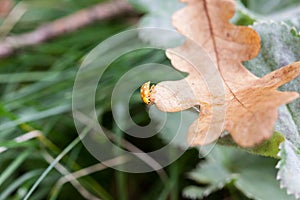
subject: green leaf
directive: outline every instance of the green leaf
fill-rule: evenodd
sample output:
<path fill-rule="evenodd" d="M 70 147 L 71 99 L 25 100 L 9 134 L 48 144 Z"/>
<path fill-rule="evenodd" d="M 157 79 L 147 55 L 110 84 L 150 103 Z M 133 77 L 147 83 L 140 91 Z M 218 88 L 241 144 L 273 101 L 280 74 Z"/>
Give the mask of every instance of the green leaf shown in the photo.
<path fill-rule="evenodd" d="M 187 198 L 192 199 L 200 199 L 204 197 L 204 194 L 203 196 L 205 189 L 201 188 L 202 187 L 193 186 L 189 186 L 185 188 L 184 191 L 183 195 Z"/>
<path fill-rule="evenodd" d="M 170 143 L 176 146 L 178 146 L 184 149 L 188 148 L 188 146 L 186 138 L 186 134 L 190 125 L 198 118 L 198 113 L 193 110 L 189 110 L 175 113 L 165 113 L 157 109 L 155 106 L 151 106 L 150 111 L 151 118 L 158 122 L 158 127 L 163 127 L 159 132 L 159 136 L 164 140 L 166 144 Z"/>
<path fill-rule="evenodd" d="M 299 28 L 300 26 L 300 8 L 299 10 L 300 1 L 298 0 L 279 0 L 275 1 L 269 0 L 243 0 L 241 4 L 241 1 L 237 1 L 239 11 L 257 21 L 270 21 L 268 20 L 276 21 L 278 22 L 283 21 Z"/>
<path fill-rule="evenodd" d="M 257 13 L 264 15 L 268 15 L 276 13 L 277 14 L 281 11 L 283 10 L 290 9 L 293 7 L 294 7 L 300 3 L 298 0 L 278 0 L 274 1 L 270 0 L 243 0 L 244 3 L 247 8 Z"/>
<path fill-rule="evenodd" d="M 225 137 L 221 137 L 218 141 L 218 144 L 239 148 L 253 154 L 269 157 L 273 157 L 274 158 L 279 159 L 278 152 L 279 154 L 279 146 L 284 140 L 285 142 L 285 137 L 283 134 L 276 132 L 275 132 L 271 138 L 269 140 L 265 141 L 261 144 L 252 148 L 242 148 L 237 145 L 230 135 L 226 135 Z"/>
<path fill-rule="evenodd" d="M 257 58 L 245 63 L 249 70 L 260 77 L 268 73 L 281 67 L 300 60 L 300 36 L 295 33 L 294 29 L 283 23 L 258 23 L 252 27 L 260 34 L 262 46 L 260 53 Z M 292 102 L 286 106 L 282 106 L 279 110 L 279 118 L 275 127 L 275 130 L 283 134 L 284 134 L 286 141 L 282 143 L 279 155 L 282 159 L 277 166 L 279 168 L 278 177 L 281 183 L 281 187 L 287 188 L 288 194 L 294 194 L 296 198 L 300 198 L 300 157 L 299 153 L 300 143 L 300 98 Z M 282 91 L 295 91 L 300 92 L 300 77 L 281 87 Z"/>
<path fill-rule="evenodd" d="M 199 167 L 189 174 L 190 178 L 200 184 L 204 184 L 208 185 L 204 187 L 194 186 L 187 187 L 184 191 L 185 196 L 193 198 L 201 198 L 208 195 L 214 191 L 222 188 L 229 183 L 231 183 L 238 189 L 245 194 L 248 198 L 264 200 L 277 200 L 286 199 L 284 200 L 294 199 L 293 197 L 286 194 L 284 190 L 281 190 L 279 184 L 276 179 L 276 171 L 274 167 L 276 162 L 274 159 L 255 156 L 232 148 L 220 146 L 215 146 L 215 147 L 206 158 L 207 159 L 204 163 L 200 163 Z"/>
<path fill-rule="evenodd" d="M 183 7 L 185 5 L 176 0 L 163 0 L 165 1 L 157 0 L 130 0 L 129 2 L 136 8 L 146 13 L 142 18 L 139 23 L 139 28 L 154 28 L 152 32 L 146 31 L 145 32 L 141 29 L 139 36 L 142 40 L 151 44 L 159 44 L 163 47 L 168 47 L 172 44 L 177 43 L 182 41 L 183 37 L 176 33 L 171 23 L 171 17 L 173 13 Z M 167 34 L 164 31 L 163 35 L 158 29 L 164 29 L 171 30 Z"/>
<path fill-rule="evenodd" d="M 135 8 L 144 12 L 161 14 L 166 16 L 167 14 L 165 13 L 167 13 L 171 16 L 173 12 L 183 7 L 184 4 L 181 3 L 177 0 L 168 0 L 164 1 L 156 0 L 129 0 L 129 1 Z M 155 19 L 158 20 L 160 19 Z"/>
<path fill-rule="evenodd" d="M 277 179 L 279 179 L 281 183 L 281 187 L 286 188 L 287 188 L 287 193 L 290 194 L 294 194 L 297 199 L 300 197 L 300 191 L 299 187 L 300 177 L 300 151 L 298 146 L 298 150 L 295 145 L 288 141 L 285 142 L 280 145 L 280 151 L 279 156 L 282 158 L 276 166 L 279 170 L 277 175 Z"/>

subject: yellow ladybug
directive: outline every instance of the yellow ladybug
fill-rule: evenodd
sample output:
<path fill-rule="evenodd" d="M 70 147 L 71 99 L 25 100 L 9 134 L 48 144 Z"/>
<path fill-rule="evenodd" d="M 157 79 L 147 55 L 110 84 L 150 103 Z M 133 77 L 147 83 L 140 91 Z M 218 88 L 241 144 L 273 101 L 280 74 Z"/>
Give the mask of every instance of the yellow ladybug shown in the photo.
<path fill-rule="evenodd" d="M 154 89 L 154 85 L 153 84 L 150 88 L 150 81 L 149 81 L 145 83 L 141 86 L 140 93 L 141 99 L 142 99 L 144 103 L 148 105 L 152 103 L 150 97 L 151 93 L 153 90 Z"/>

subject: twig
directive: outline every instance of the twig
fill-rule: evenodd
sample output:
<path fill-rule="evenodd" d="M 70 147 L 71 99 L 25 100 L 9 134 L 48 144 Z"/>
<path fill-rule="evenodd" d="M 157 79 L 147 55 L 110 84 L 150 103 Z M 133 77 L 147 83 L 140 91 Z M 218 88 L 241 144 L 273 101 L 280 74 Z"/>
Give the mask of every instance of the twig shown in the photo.
<path fill-rule="evenodd" d="M 98 20 L 104 20 L 108 19 L 129 13 L 133 11 L 130 5 L 124 0 L 116 0 L 106 3 L 101 3 L 89 8 L 81 10 L 73 14 L 54 21 L 39 27 L 35 30 L 31 32 L 13 36 L 6 37 L 0 44 L 0 58 L 6 57 L 13 53 L 18 49 L 22 47 L 30 46 L 39 44 L 45 41 L 63 34 L 71 32 L 80 28 L 88 25 Z"/>
<path fill-rule="evenodd" d="M 66 174 L 65 173 L 63 177 L 61 177 L 57 183 L 57 187 L 61 187 L 64 184 L 71 181 L 76 180 L 82 177 L 108 168 L 109 167 L 111 167 L 123 164 L 129 161 L 129 160 L 130 159 L 125 156 L 120 156 L 115 158 L 114 158 L 88 167 L 77 171 L 72 173 Z"/>
<path fill-rule="evenodd" d="M 20 143 L 28 141 L 34 138 L 36 138 L 42 136 L 41 132 L 37 130 L 33 130 L 33 131 L 27 133 L 16 138 L 11 141 L 13 141 L 17 143 Z M 0 146 L 0 154 L 8 150 L 8 148 L 6 147 Z"/>
<path fill-rule="evenodd" d="M 92 200 L 99 200 L 99 198 L 95 196 L 83 187 L 78 180 L 74 177 L 71 180 L 70 178 L 70 182 L 84 198 Z M 68 175 L 72 176 L 72 175 L 64 166 L 59 163 L 55 163 L 57 164 L 54 166 L 61 174 L 65 176 Z M 53 162 L 54 162 L 54 158 L 49 154 L 46 152 L 44 152 L 43 155 L 46 161 L 50 164 Z"/>
<path fill-rule="evenodd" d="M 122 138 L 117 138 L 114 134 L 107 130 L 102 127 L 103 130 L 107 137 L 113 141 L 115 141 L 119 140 L 121 146 L 126 149 L 132 152 L 133 152 L 137 153 L 135 154 L 134 155 L 153 169 L 154 169 L 157 174 L 158 174 L 162 181 L 162 182 L 166 183 L 168 179 L 167 173 L 164 170 L 160 163 L 158 162 L 153 158 L 149 155 L 144 152 L 137 147 L 126 140 Z M 78 111 L 74 110 L 75 113 L 76 111 L 76 119 L 80 121 L 81 123 L 90 124 L 92 123 L 94 125 L 98 123 L 96 122 L 95 122 L 88 116 Z"/>

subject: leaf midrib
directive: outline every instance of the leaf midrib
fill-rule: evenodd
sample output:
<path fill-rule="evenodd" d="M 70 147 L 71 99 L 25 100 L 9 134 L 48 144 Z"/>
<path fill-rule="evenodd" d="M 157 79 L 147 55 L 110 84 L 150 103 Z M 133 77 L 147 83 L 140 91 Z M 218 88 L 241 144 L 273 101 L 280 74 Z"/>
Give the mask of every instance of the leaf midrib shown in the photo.
<path fill-rule="evenodd" d="M 222 78 L 225 84 L 229 91 L 239 104 L 249 112 L 253 115 L 255 116 L 255 115 L 252 111 L 248 109 L 248 107 L 244 105 L 234 93 L 229 86 L 226 81 L 221 72 L 220 65 L 220 60 L 217 46 L 215 38 L 215 34 L 213 28 L 211 18 L 209 14 L 209 12 L 207 4 L 207 0 L 204 0 L 203 3 L 206 16 L 208 21 L 209 30 L 211 37 L 212 35 L 213 48 L 215 53 L 217 65 L 218 71 L 219 71 Z"/>

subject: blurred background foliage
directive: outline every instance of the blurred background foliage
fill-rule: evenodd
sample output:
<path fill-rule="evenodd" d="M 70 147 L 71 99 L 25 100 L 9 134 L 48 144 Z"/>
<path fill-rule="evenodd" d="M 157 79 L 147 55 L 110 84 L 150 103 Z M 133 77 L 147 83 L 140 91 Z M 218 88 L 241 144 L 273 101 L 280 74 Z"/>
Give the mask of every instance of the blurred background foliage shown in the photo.
<path fill-rule="evenodd" d="M 62 182 L 66 174 L 97 165 L 98 161 L 87 151 L 78 138 L 72 116 L 72 90 L 76 74 L 85 56 L 102 41 L 122 31 L 138 27 L 151 26 L 163 28 L 171 28 L 169 18 L 173 12 L 183 6 L 175 0 L 129 0 L 134 9 L 132 14 L 103 21 L 99 21 L 75 31 L 34 46 L 20 48 L 16 53 L 0 60 L 0 199 L 22 199 L 26 196 L 30 199 L 92 199 L 96 197 L 100 199 L 169 199 L 173 200 L 194 198 L 215 199 L 294 199 L 286 195 L 286 190 L 281 190 L 276 179 L 275 159 L 251 155 L 241 150 L 219 146 L 205 159 L 200 158 L 201 152 L 196 148 L 189 149 L 175 162 L 163 169 L 167 177 L 163 178 L 157 173 L 131 174 L 116 171 L 110 168 L 101 168 L 77 178 L 75 185 L 68 181 Z M 117 81 L 128 71 L 134 67 L 142 64 L 155 63 L 171 66 L 162 50 L 149 49 L 132 52 L 119 58 L 109 66 L 101 78 L 96 97 L 96 105 L 99 120 L 103 126 L 113 134 L 122 132 L 115 124 L 112 113 L 111 95 Z M 29 32 L 44 24 L 71 14 L 79 10 L 102 2 L 98 0 L 16 0 L 12 2 L 14 6 L 11 14 L 20 4 L 25 7 L 24 15 L 13 24 L 8 35 L 14 35 Z M 285 15 L 281 19 L 279 13 L 295 13 L 286 22 L 298 27 L 296 7 L 300 4 L 299 0 L 248 0 L 237 1 L 239 9 L 231 22 L 243 25 L 250 25 L 256 21 L 276 16 L 276 20 L 286 20 Z M 146 152 L 154 151 L 167 143 L 176 134 L 173 127 L 178 119 L 175 116 L 164 130 L 164 134 L 158 134 L 145 140 L 133 138 L 122 134 L 124 139 Z M 141 102 L 137 85 L 130 102 L 130 113 L 134 121 L 141 126 L 149 123 L 147 107 Z M 148 42 L 157 41 L 155 35 L 149 36 L 142 35 L 141 40 L 146 38 Z M 176 148 L 181 148 L 183 137 L 174 143 Z M 139 74 L 141 80 L 148 81 L 149 74 Z M 50 170 L 46 176 L 41 176 L 46 169 Z M 171 80 L 177 77 L 170 75 L 166 79 Z M 2 16 L 1 22 L 2 26 L 6 18 Z M 7 36 L 0 33 L 3 40 Z M 57 165 L 55 158 L 60 159 Z M 35 183 L 36 189 L 32 190 Z M 39 177 L 41 182 L 37 182 Z"/>

